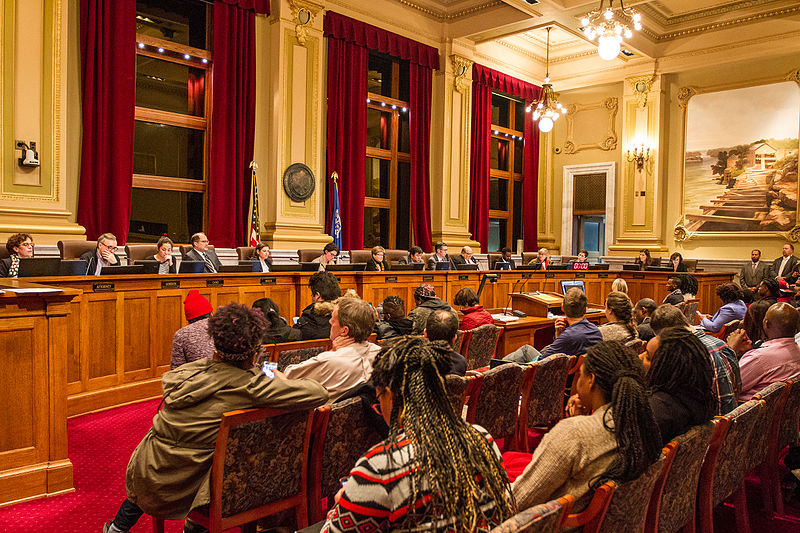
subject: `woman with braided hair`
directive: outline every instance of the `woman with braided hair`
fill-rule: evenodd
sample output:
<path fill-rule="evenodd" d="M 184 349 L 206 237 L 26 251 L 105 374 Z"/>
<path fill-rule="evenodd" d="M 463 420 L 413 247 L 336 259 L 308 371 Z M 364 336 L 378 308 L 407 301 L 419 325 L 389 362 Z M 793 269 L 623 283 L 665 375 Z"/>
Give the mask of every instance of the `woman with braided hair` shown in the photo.
<path fill-rule="evenodd" d="M 388 342 L 374 360 L 372 379 L 384 418 L 390 427 L 389 438 L 369 450 L 355 465 L 323 527 L 323 532 L 360 531 L 368 525 L 383 531 L 421 530 L 488 531 L 513 514 L 515 506 L 499 450 L 490 435 L 482 428 L 465 423 L 450 403 L 443 378 L 448 373 L 451 363 L 449 352 L 424 338 L 405 336 Z"/>
<path fill-rule="evenodd" d="M 641 362 L 633 352 L 618 341 L 604 341 L 589 349 L 574 384 L 578 396 L 569 401 L 581 415 L 563 419 L 546 434 L 535 451 L 531 461 L 512 486 L 520 511 L 569 493 L 576 498 L 576 509 L 582 510 L 592 498 L 592 491 L 607 481 L 624 482 L 637 478 L 660 456 L 661 442 L 658 428 L 648 401 L 644 370 Z"/>
<path fill-rule="evenodd" d="M 628 295 L 622 292 L 611 292 L 608 296 L 605 303 L 606 308 L 605 312 L 608 322 L 598 327 L 604 341 L 616 340 L 626 344 L 638 339 L 638 332 L 633 317 L 633 305 L 631 300 Z"/>

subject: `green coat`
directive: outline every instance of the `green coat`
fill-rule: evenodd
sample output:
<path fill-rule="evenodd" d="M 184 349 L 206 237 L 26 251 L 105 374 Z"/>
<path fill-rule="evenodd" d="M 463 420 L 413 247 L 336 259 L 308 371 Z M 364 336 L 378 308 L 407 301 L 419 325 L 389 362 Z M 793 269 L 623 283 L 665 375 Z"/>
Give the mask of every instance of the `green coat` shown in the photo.
<path fill-rule="evenodd" d="M 152 427 L 134 451 L 128 465 L 126 477 L 127 497 L 149 515 L 170 520 L 182 520 L 193 509 L 209 503 L 210 493 L 210 475 L 215 444 L 222 414 L 233 410 L 260 407 L 299 409 L 309 409 L 325 403 L 328 397 L 326 389 L 314 381 L 306 379 L 267 378 L 257 367 L 243 370 L 222 362 L 202 358 L 163 374 L 162 381 L 164 404 L 162 410 L 155 415 Z"/>

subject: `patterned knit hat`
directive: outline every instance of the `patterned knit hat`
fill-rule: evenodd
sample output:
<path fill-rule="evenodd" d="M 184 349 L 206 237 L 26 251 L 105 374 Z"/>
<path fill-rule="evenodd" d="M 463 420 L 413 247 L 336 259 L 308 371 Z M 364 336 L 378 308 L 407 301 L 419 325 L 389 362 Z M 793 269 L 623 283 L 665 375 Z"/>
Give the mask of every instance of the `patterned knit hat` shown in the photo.
<path fill-rule="evenodd" d="M 433 286 L 429 284 L 420 284 L 415 290 L 414 295 L 415 299 L 424 300 L 436 298 L 435 290 Z"/>
<path fill-rule="evenodd" d="M 184 301 L 184 310 L 186 319 L 191 320 L 202 315 L 209 314 L 213 311 L 213 308 L 209 301 L 195 289 L 189 291 Z"/>

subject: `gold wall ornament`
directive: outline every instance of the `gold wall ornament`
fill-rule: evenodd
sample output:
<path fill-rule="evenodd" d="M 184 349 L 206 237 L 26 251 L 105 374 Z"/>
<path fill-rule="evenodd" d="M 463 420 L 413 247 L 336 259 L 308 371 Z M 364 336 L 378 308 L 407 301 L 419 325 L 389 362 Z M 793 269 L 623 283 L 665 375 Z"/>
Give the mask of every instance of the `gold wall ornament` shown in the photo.
<path fill-rule="evenodd" d="M 642 108 L 646 107 L 648 94 L 655 80 L 655 76 L 651 75 L 629 78 L 627 80 L 630 84 L 633 90 L 633 93 L 636 99 L 638 107 Z"/>
<path fill-rule="evenodd" d="M 289 0 L 292 17 L 296 24 L 295 31 L 297 42 L 302 46 L 306 46 L 308 35 L 309 27 L 313 25 L 314 19 L 317 13 L 323 9 L 323 6 L 307 0 Z"/>
<path fill-rule="evenodd" d="M 800 241 L 800 225 L 795 225 L 792 229 L 787 232 L 786 237 L 789 241 L 793 242 L 797 242 Z"/>
<path fill-rule="evenodd" d="M 610 151 L 616 149 L 618 138 L 615 127 L 615 123 L 619 105 L 618 98 L 614 97 L 610 97 L 600 102 L 589 104 L 571 104 L 566 106 L 567 110 L 566 118 L 567 124 L 567 132 L 564 144 L 563 153 L 568 154 L 576 153 L 583 150 L 598 149 L 605 151 Z M 574 137 L 574 124 L 576 115 L 581 112 L 594 110 L 603 109 L 608 112 L 608 128 L 602 139 L 594 143 L 576 144 Z"/>
<path fill-rule="evenodd" d="M 793 81 L 799 85 L 800 85 L 800 69 L 797 69 L 787 74 L 786 78 L 786 81 Z"/>
<path fill-rule="evenodd" d="M 698 93 L 697 88 L 688 86 L 686 87 L 681 87 L 678 91 L 677 98 L 679 107 L 686 109 L 689 101 L 692 97 Z"/>
<path fill-rule="evenodd" d="M 471 76 L 473 61 L 458 55 L 454 54 L 450 56 L 454 75 L 454 90 L 466 96 L 471 88 L 472 82 Z"/>
<path fill-rule="evenodd" d="M 692 235 L 682 223 L 681 219 L 675 227 L 673 233 L 675 241 L 682 242 L 690 239 Z"/>

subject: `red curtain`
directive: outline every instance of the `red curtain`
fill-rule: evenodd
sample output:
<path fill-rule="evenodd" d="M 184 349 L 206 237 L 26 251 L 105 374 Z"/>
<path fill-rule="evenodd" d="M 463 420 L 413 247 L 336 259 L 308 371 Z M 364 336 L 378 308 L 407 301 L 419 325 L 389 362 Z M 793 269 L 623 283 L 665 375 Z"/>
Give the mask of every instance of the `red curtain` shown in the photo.
<path fill-rule="evenodd" d="M 216 247 L 233 247 L 246 244 L 249 218 L 249 198 L 251 187 L 251 171 L 249 166 L 253 156 L 255 106 L 255 11 L 234 5 L 233 0 L 225 0 L 214 3 L 213 26 L 213 118 L 211 124 L 210 149 L 210 169 L 208 179 L 208 238 Z M 238 0 L 244 4 L 252 4 L 254 0 Z"/>
<path fill-rule="evenodd" d="M 410 148 L 411 164 L 410 175 L 411 213 L 416 244 L 424 250 L 432 250 L 433 246 L 432 239 L 430 206 L 430 174 L 429 170 L 430 154 L 430 135 L 432 80 L 432 68 L 410 62 L 410 95 L 409 99 L 410 113 Z"/>
<path fill-rule="evenodd" d="M 328 202 L 326 232 L 330 227 L 330 220 L 333 210 L 333 184 L 329 177 L 334 170 L 339 177 L 340 211 L 342 222 L 342 246 L 346 249 L 363 249 L 363 234 L 366 158 L 366 109 L 368 53 L 365 47 L 347 41 L 329 37 L 328 41 L 327 122 L 327 154 Z M 329 21 L 326 14 L 325 25 Z"/>
<path fill-rule="evenodd" d="M 270 15 L 270 0 L 218 0 L 218 1 L 247 10 L 253 11 L 258 14 Z"/>
<path fill-rule="evenodd" d="M 470 230 L 474 239 L 480 242 L 482 252 L 488 252 L 488 230 L 491 106 L 491 94 L 493 90 L 502 92 L 525 100 L 526 105 L 540 97 L 542 88 L 478 64 L 473 64 L 473 85 L 472 148 L 470 172 Z M 523 238 L 525 250 L 537 250 L 538 184 L 538 159 L 539 137 L 538 123 L 534 124 L 529 114 L 525 113 L 523 164 Z"/>
<path fill-rule="evenodd" d="M 470 160 L 470 209 L 469 228 L 473 239 L 481 243 L 481 252 L 486 253 L 488 241 L 490 145 L 491 111 L 491 101 L 492 89 L 488 85 L 480 84 L 473 77 L 472 101 L 471 155 Z"/>
<path fill-rule="evenodd" d="M 199 111 L 203 109 L 205 93 L 204 83 L 205 79 L 205 75 L 196 75 L 189 71 L 188 78 L 188 106 L 189 114 L 193 115 L 197 115 Z"/>
<path fill-rule="evenodd" d="M 136 0 L 81 0 L 80 25 L 81 36 L 83 127 L 79 197 L 77 217 L 78 223 L 85 226 L 88 239 L 95 239 L 104 232 L 113 232 L 121 245 L 127 241 L 131 204 L 134 134 L 135 71 L 136 67 L 135 28 Z"/>

